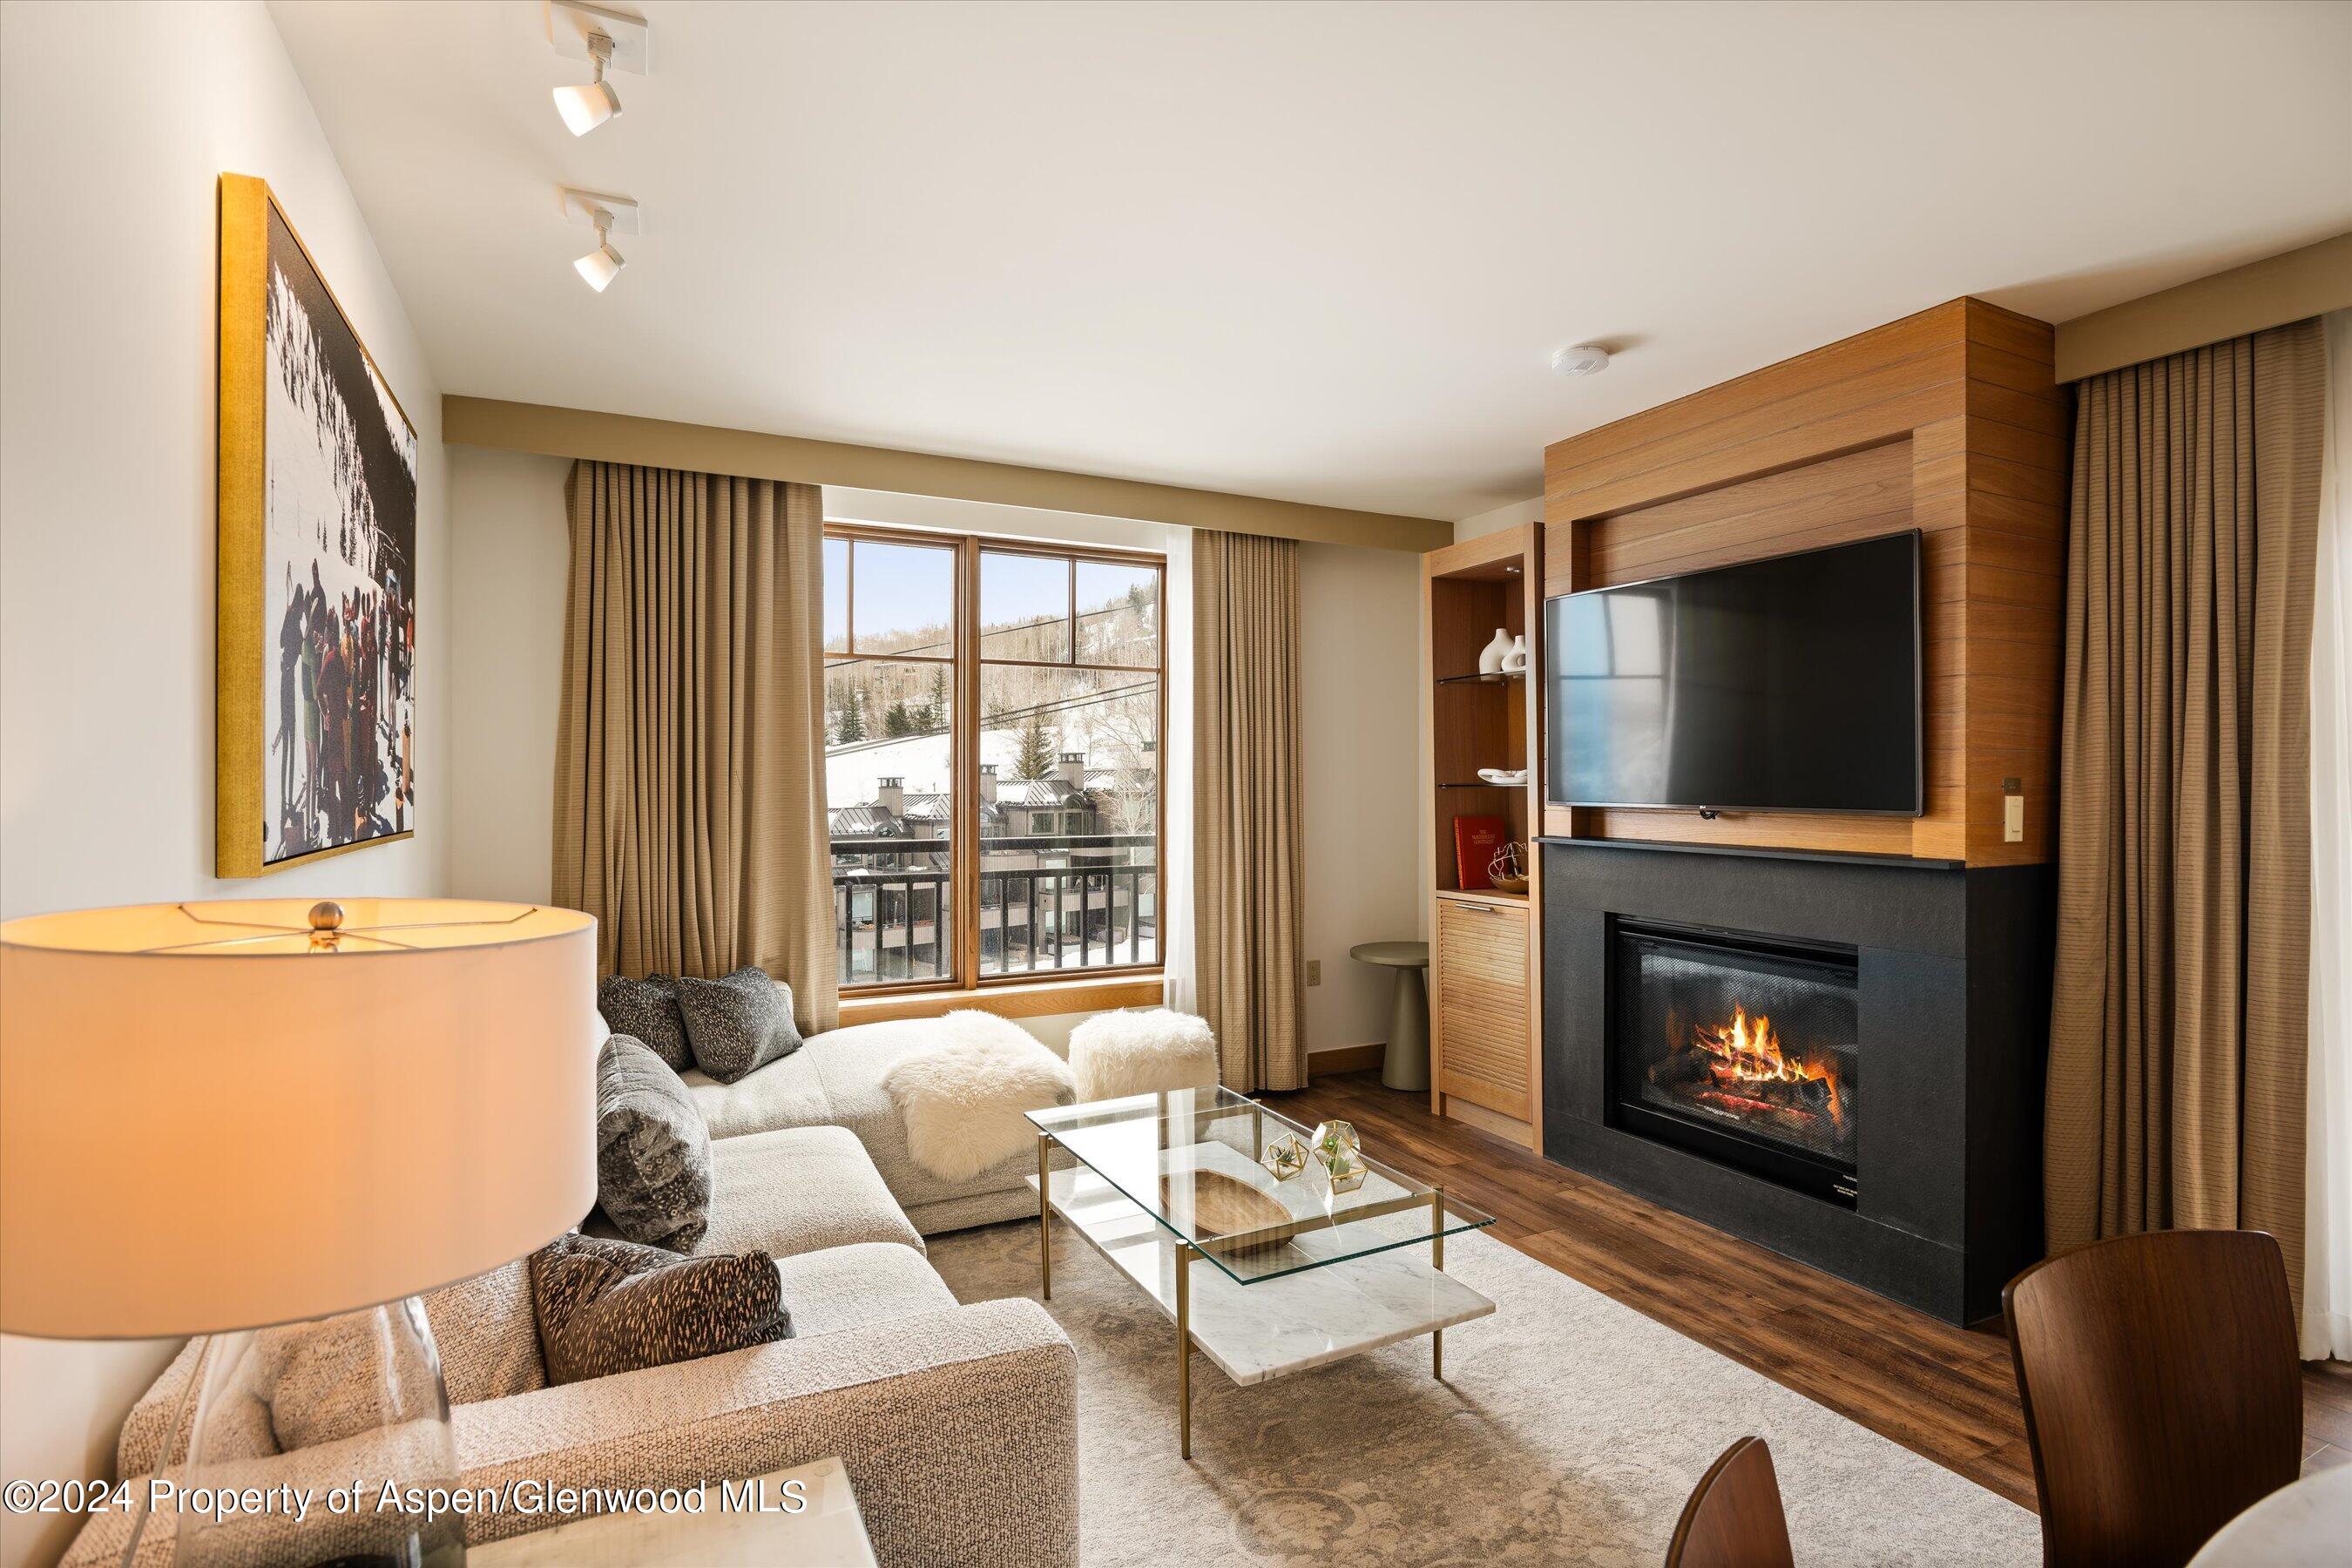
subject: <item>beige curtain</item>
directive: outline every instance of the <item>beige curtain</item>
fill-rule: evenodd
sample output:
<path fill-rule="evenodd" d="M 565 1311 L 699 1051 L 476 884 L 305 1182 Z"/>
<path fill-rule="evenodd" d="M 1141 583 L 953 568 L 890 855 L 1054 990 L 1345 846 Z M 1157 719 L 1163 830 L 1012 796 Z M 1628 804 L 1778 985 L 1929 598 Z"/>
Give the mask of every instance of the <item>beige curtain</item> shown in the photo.
<path fill-rule="evenodd" d="M 2175 1226 L 2261 1228 L 2277 1237 L 2299 1293 L 2302 1256 L 2309 895 L 2308 689 L 2324 367 L 2320 326 L 2307 321 L 2082 382 L 2074 461 L 2060 813 L 2060 921 L 2046 1111 L 2045 1221 L 2053 1251 L 2113 1235 Z"/>
<path fill-rule="evenodd" d="M 790 984 L 803 1030 L 833 1028 L 838 1016 L 822 731 L 822 507 L 817 487 L 584 461 L 574 464 L 568 489 L 572 543 L 555 805 L 554 899 L 597 916 L 604 971 L 714 976 L 753 963 Z"/>
<path fill-rule="evenodd" d="M 1307 1081 L 1302 1027 L 1300 708 L 1297 545 L 1291 541 L 1196 530 L 1193 547 L 1194 662 L 1194 893 L 1198 1005 L 1219 1038 L 1223 1082 L 1241 1092 L 1300 1089 Z"/>

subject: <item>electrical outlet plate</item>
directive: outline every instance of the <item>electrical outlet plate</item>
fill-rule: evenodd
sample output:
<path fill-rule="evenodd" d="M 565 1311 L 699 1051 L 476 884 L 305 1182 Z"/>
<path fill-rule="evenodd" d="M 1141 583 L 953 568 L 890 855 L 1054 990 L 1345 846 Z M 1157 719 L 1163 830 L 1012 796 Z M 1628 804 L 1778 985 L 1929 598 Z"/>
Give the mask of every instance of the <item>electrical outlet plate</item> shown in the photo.
<path fill-rule="evenodd" d="M 1306 965 L 1306 984 L 1310 987 L 1318 986 L 1321 983 L 1321 963 L 1319 960 L 1308 960 Z"/>
<path fill-rule="evenodd" d="M 548 0 L 546 14 L 549 38 L 557 55 L 583 62 L 592 59 L 587 39 L 599 31 L 614 40 L 609 70 L 640 76 L 650 75 L 649 26 L 642 16 L 580 0 Z"/>
<path fill-rule="evenodd" d="M 577 226 L 593 228 L 595 212 L 600 206 L 611 215 L 610 233 L 633 236 L 643 233 L 641 207 L 635 198 L 559 186 L 559 201 L 569 221 Z"/>
<path fill-rule="evenodd" d="M 2005 780 L 2004 808 L 2004 842 L 2012 843 L 2022 842 L 2024 836 L 2024 803 L 2020 781 L 2015 779 Z"/>

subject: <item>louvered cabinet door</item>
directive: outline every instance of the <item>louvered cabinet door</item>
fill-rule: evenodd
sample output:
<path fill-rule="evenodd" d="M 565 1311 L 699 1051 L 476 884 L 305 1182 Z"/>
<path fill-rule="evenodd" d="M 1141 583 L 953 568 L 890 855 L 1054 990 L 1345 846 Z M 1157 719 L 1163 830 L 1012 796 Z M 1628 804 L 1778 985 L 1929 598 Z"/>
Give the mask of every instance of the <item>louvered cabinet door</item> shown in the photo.
<path fill-rule="evenodd" d="M 1524 908 L 1440 897 L 1437 900 L 1435 1009 L 1439 1047 L 1438 1086 L 1442 1092 L 1524 1121 L 1531 1120 L 1533 1108 L 1529 1068 L 1529 951 L 1528 913 Z"/>

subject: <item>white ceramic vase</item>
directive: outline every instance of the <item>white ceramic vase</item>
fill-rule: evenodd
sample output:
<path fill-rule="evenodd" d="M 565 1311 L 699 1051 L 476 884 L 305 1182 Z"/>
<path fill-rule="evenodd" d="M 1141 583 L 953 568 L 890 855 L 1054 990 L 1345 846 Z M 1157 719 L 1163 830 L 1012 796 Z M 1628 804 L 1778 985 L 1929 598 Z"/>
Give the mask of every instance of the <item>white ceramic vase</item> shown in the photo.
<path fill-rule="evenodd" d="M 1500 668 L 1505 673 L 1524 673 L 1528 666 L 1529 653 L 1524 634 L 1513 638 L 1509 648 L 1503 658 Z"/>
<path fill-rule="evenodd" d="M 1496 627 L 1493 639 L 1481 652 L 1479 663 L 1480 674 L 1497 674 L 1504 670 L 1506 659 L 1511 651 L 1513 645 L 1512 638 L 1505 628 Z"/>

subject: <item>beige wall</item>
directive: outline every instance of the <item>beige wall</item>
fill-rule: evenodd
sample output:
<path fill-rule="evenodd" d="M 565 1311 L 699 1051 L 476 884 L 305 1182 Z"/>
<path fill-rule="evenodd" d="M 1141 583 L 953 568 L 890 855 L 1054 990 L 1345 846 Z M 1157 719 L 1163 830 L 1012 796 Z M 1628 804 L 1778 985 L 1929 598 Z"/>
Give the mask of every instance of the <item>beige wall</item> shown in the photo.
<path fill-rule="evenodd" d="M 1415 827 L 1422 774 L 1418 707 L 1420 557 L 1390 552 L 1307 543 L 1300 551 L 1305 853 L 1305 956 L 1322 961 L 1323 984 L 1306 992 L 1306 1032 L 1309 1050 L 1385 1040 L 1393 975 L 1349 958 L 1349 948 L 1366 942 L 1420 939 L 1425 935 Z"/>
<path fill-rule="evenodd" d="M 450 704 L 451 774 L 457 808 L 451 825 L 450 892 L 455 896 L 541 900 L 551 898 L 553 781 L 568 542 L 562 491 L 570 460 L 460 446 L 447 447 L 451 531 L 452 663 L 467 672 Z"/>
<path fill-rule="evenodd" d="M 1309 1048 L 1381 1041 L 1386 1035 L 1387 976 L 1347 959 L 1352 943 L 1418 935 L 1423 921 L 1412 857 L 1417 730 L 1411 697 L 1416 678 L 1418 557 L 1402 552 L 1313 543 L 1301 545 L 1305 781 L 1309 805 L 1306 844 L 1307 956 L 1323 960 L 1323 984 L 1307 994 Z M 449 447 L 453 552 L 454 662 L 467 673 L 453 699 L 454 780 L 462 806 L 453 826 L 452 891 L 462 895 L 536 899 L 549 896 L 553 759 L 568 543 L 562 493 L 568 460 L 488 448 Z M 1147 522 L 828 487 L 827 514 L 847 519 L 1152 549 L 1181 548 L 1185 531 Z M 1024 1023 L 1059 1046 L 1073 1018 Z"/>
<path fill-rule="evenodd" d="M 448 837 L 446 520 L 437 386 L 276 31 L 258 3 L 157 6 L 10 5 L 0 8 L 0 918 L 69 907 L 232 893 L 438 893 Z M 413 418 L 420 434 L 419 831 L 415 838 L 253 882 L 220 883 L 212 877 L 215 179 L 227 171 L 268 180 Z M 0 1476 L 27 1478 L 108 1475 L 121 1416 L 170 1353 L 167 1343 L 94 1344 L 0 1339 Z M 72 1520 L 0 1513 L 0 1566 L 46 1563 L 72 1535 Z"/>

